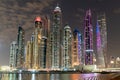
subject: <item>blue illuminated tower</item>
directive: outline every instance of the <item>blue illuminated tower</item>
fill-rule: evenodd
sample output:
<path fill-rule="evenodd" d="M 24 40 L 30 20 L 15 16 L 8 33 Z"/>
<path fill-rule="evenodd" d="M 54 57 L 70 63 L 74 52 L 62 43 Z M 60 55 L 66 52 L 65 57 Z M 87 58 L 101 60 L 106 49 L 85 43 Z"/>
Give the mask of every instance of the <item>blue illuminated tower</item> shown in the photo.
<path fill-rule="evenodd" d="M 100 69 L 101 68 L 105 67 L 105 64 L 103 52 L 101 41 L 101 37 L 100 28 L 98 22 L 97 23 L 96 27 L 96 31 L 97 43 L 96 41 L 97 45 L 96 44 L 97 48 L 97 65 Z"/>
<path fill-rule="evenodd" d="M 75 29 L 73 33 L 72 46 L 72 67 L 78 66 L 82 64 L 82 44 L 81 39 L 82 41 L 82 36 L 80 32 L 76 29 Z"/>
<path fill-rule="evenodd" d="M 92 65 L 93 63 L 93 30 L 91 20 L 91 10 L 87 10 L 86 13 L 85 19 L 85 23 L 84 27 L 85 25 L 84 32 L 84 51 L 85 61 L 85 65 Z"/>
<path fill-rule="evenodd" d="M 51 56 L 50 55 L 51 59 L 51 68 L 54 69 L 59 69 L 60 67 L 60 42 L 61 42 L 60 38 L 61 34 L 60 35 L 61 21 L 61 10 L 59 6 L 57 5 L 54 10 L 53 13 L 53 19 L 52 17 L 53 20 L 51 30 L 51 39 L 50 48 L 51 46 L 50 52 L 51 50 L 50 54 Z"/>

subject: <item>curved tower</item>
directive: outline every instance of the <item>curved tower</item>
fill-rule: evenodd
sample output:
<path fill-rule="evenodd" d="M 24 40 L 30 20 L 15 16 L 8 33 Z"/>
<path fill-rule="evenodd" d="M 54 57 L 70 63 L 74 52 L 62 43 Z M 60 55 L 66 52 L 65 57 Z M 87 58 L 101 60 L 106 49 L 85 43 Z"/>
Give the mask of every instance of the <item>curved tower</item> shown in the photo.
<path fill-rule="evenodd" d="M 54 10 L 53 13 L 53 20 L 51 30 L 51 68 L 54 69 L 59 69 L 60 67 L 60 54 L 61 56 L 60 51 L 60 42 L 61 42 L 60 38 L 61 34 L 60 35 L 61 21 L 61 10 L 59 6 L 57 5 Z"/>
<path fill-rule="evenodd" d="M 63 51 L 61 61 L 62 59 L 62 68 L 65 69 L 72 67 L 71 66 L 71 60 L 72 46 L 71 48 L 72 44 L 72 34 L 71 29 L 67 24 L 64 28 L 63 37 Z"/>
<path fill-rule="evenodd" d="M 85 19 L 85 23 L 84 36 L 84 55 L 85 57 L 84 56 L 85 60 L 85 65 L 92 65 L 93 63 L 93 31 L 91 19 L 91 10 L 87 10 L 86 13 Z"/>
<path fill-rule="evenodd" d="M 101 37 L 100 28 L 98 23 L 97 21 L 96 31 L 97 39 L 97 43 L 96 41 L 97 45 L 96 44 L 97 48 L 97 66 L 102 68 L 105 67 L 105 63 L 103 54 L 102 50 L 103 52 L 101 41 Z"/>
<path fill-rule="evenodd" d="M 108 58 L 107 51 L 107 30 L 106 21 L 106 17 L 105 13 L 101 12 L 97 15 L 97 19 L 99 26 L 101 35 L 101 39 L 102 51 L 103 56 L 104 54 L 105 67 L 109 66 L 108 65 L 108 61 L 107 56 Z"/>

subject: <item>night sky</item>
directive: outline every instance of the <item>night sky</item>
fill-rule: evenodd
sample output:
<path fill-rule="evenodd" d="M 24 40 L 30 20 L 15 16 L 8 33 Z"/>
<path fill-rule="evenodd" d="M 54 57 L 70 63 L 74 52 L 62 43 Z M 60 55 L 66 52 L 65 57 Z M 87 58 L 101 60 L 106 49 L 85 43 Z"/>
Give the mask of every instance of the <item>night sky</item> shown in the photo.
<path fill-rule="evenodd" d="M 84 26 L 83 26 L 85 11 L 87 9 L 91 9 L 93 14 L 93 18 L 95 18 L 95 13 L 100 12 L 105 12 L 106 14 L 107 21 L 108 39 L 108 54 L 110 54 L 112 56 L 120 56 L 120 35 L 119 37 L 120 31 L 120 0 L 0 0 L 0 65 L 8 65 L 9 61 L 9 55 L 10 43 L 15 40 L 17 39 L 17 31 L 18 25 L 22 25 L 22 26 L 25 30 L 25 41 L 30 40 L 31 34 L 33 32 L 34 22 L 35 16 L 44 15 L 51 15 L 52 11 L 58 2 L 62 10 L 63 22 L 63 27 L 67 22 L 72 29 L 75 28 L 77 28 L 81 31 L 79 32 L 83 32 Z M 95 29 L 95 24 L 96 24 L 95 20 L 93 20 L 93 26 Z"/>

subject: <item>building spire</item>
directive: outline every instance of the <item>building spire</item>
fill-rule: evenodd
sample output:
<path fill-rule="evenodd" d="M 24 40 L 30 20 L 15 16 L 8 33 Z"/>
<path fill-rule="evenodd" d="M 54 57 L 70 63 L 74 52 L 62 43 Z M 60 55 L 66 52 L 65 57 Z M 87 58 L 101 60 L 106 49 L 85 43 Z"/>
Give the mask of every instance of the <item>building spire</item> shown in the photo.
<path fill-rule="evenodd" d="M 60 9 L 58 2 L 57 5 L 54 10 L 54 12 L 61 12 L 61 7 Z"/>

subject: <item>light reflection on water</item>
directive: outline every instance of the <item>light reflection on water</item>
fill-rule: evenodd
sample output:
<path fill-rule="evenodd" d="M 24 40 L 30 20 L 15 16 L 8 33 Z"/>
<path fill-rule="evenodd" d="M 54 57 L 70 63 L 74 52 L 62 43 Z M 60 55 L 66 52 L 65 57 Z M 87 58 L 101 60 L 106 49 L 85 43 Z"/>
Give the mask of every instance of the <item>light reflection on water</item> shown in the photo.
<path fill-rule="evenodd" d="M 100 78 L 101 74 L 94 73 L 88 74 L 33 74 L 35 73 L 31 74 L 21 73 L 23 74 L 0 74 L 0 80 L 110 80 L 108 76 L 108 74 L 101 75 L 103 76 L 101 77 Z"/>

